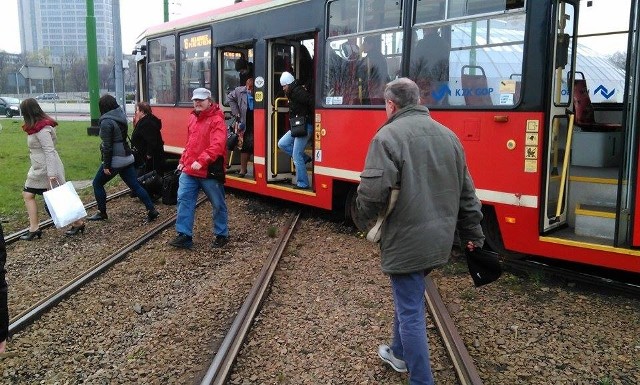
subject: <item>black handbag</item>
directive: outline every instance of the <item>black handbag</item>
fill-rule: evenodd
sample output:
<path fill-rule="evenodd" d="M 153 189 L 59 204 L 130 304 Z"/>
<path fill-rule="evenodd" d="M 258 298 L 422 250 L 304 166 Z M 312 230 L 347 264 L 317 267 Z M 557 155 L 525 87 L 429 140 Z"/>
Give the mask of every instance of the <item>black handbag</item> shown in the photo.
<path fill-rule="evenodd" d="M 162 194 L 163 184 L 162 177 L 158 174 L 156 170 L 154 170 L 139 177 L 138 176 L 138 181 L 147 192 L 150 196 L 155 197 Z"/>
<path fill-rule="evenodd" d="M 238 119 L 234 118 L 231 123 L 228 127 L 227 138 L 226 146 L 228 151 L 231 151 L 235 150 L 238 143 L 239 138 L 237 133 L 235 131 L 234 127 L 237 120 Z"/>
<path fill-rule="evenodd" d="M 307 135 L 306 124 L 306 119 L 303 115 L 298 117 L 290 117 L 290 128 L 291 136 L 295 138 L 296 137 L 303 137 Z"/>
<path fill-rule="evenodd" d="M 207 174 L 207 179 L 215 179 L 221 183 L 225 183 L 225 176 L 224 157 L 220 156 L 213 162 L 208 165 Z"/>
<path fill-rule="evenodd" d="M 179 177 L 182 171 L 176 170 L 174 172 L 170 172 L 165 174 L 162 179 L 162 203 L 168 205 L 175 205 L 177 202 L 177 192 L 179 185 Z"/>
<path fill-rule="evenodd" d="M 473 280 L 475 286 L 478 287 L 492 282 L 498 279 L 502 275 L 502 270 L 498 254 L 494 252 L 489 251 L 479 248 L 475 248 L 472 252 L 465 248 L 465 254 L 467 261 L 469 272 Z"/>

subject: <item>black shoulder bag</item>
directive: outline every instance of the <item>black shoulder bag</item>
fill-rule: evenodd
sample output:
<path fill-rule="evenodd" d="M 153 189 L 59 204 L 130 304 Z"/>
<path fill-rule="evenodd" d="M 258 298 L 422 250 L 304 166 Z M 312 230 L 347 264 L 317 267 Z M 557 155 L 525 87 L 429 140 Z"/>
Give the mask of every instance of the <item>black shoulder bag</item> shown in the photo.
<path fill-rule="evenodd" d="M 290 128 L 291 136 L 295 138 L 296 137 L 303 137 L 307 135 L 306 124 L 306 116 L 300 116 L 296 117 L 290 117 Z"/>

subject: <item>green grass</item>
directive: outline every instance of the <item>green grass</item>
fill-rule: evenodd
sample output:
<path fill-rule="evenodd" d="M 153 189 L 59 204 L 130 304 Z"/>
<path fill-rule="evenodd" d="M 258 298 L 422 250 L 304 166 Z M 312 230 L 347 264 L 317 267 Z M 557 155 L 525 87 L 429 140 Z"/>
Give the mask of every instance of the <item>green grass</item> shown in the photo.
<path fill-rule="evenodd" d="M 27 226 L 28 222 L 24 205 L 21 194 L 30 164 L 26 133 L 22 129 L 23 120 L 19 118 L 0 118 L 0 180 L 0 216 L 4 223 L 5 235 L 13 231 L 19 230 Z M 58 139 L 57 148 L 59 154 L 65 167 L 65 176 L 68 181 L 92 180 L 100 163 L 99 137 L 86 135 L 89 122 L 80 122 L 60 121 L 57 130 Z M 79 192 L 84 201 L 93 201 L 92 189 L 85 189 L 90 191 Z M 42 199 L 38 198 L 40 212 L 43 211 Z M 43 212 L 40 221 L 46 219 Z M 90 199 L 83 199 L 88 195 Z"/>

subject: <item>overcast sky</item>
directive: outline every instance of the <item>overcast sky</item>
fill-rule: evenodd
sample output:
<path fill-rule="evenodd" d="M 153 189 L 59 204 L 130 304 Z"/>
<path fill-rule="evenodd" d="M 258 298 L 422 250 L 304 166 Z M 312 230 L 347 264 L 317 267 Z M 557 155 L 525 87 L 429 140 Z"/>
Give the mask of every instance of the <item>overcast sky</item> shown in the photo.
<path fill-rule="evenodd" d="M 163 0 L 120 0 L 122 47 L 124 53 L 130 53 L 134 47 L 137 36 L 149 26 L 162 23 L 164 19 Z M 2 9 L 0 13 L 0 49 L 10 53 L 20 53 L 20 46 L 18 12 L 17 0 L 2 0 Z M 233 4 L 235 0 L 170 0 L 170 20 L 203 12 L 211 9 Z"/>

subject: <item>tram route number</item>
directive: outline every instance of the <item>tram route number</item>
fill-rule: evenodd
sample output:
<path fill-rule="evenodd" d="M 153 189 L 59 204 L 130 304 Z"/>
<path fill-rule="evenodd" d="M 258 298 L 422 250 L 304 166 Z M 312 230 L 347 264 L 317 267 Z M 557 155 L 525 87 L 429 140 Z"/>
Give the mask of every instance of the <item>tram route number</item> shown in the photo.
<path fill-rule="evenodd" d="M 484 95 L 490 95 L 495 90 L 492 88 L 458 88 L 460 89 L 455 89 L 455 96 L 463 96 Z"/>

